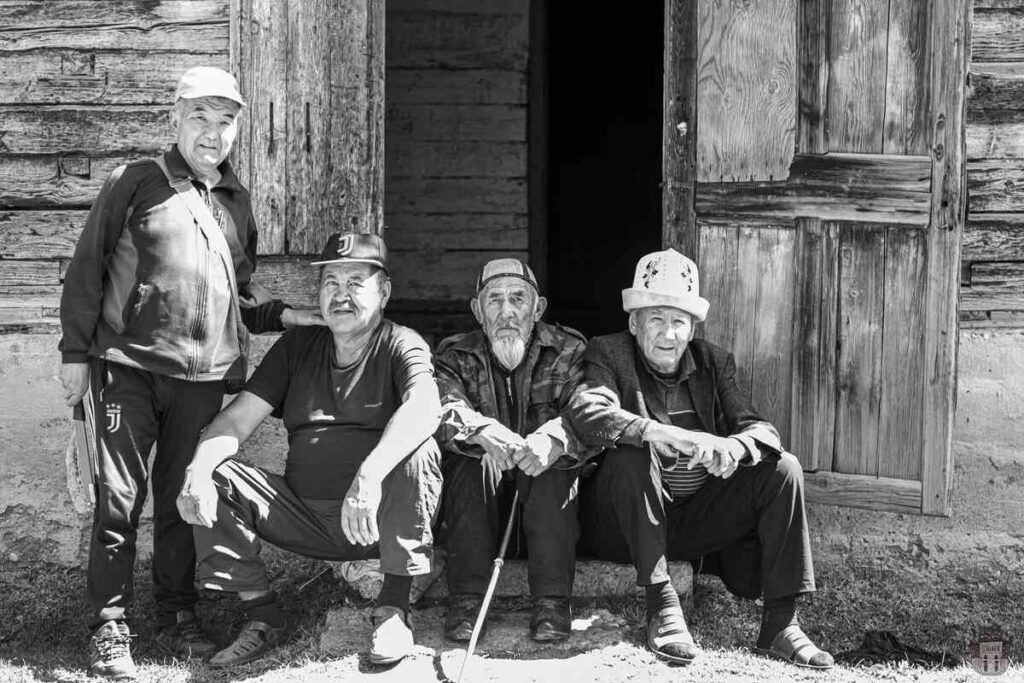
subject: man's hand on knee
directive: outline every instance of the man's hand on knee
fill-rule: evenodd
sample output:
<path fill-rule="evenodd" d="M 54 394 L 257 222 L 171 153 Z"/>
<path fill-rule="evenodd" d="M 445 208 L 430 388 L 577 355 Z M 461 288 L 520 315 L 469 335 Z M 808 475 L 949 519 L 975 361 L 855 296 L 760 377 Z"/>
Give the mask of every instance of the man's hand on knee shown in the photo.
<path fill-rule="evenodd" d="M 377 524 L 377 516 L 382 494 L 382 485 L 380 480 L 360 474 L 353 481 L 345 497 L 341 514 L 341 523 L 343 532 L 350 543 L 357 545 L 369 546 L 379 541 L 379 532 Z"/>
<path fill-rule="evenodd" d="M 188 468 L 185 475 L 185 480 L 176 502 L 177 509 L 183 520 L 190 524 L 211 528 L 217 520 L 217 503 L 218 495 L 211 476 L 197 473 L 194 469 Z"/>

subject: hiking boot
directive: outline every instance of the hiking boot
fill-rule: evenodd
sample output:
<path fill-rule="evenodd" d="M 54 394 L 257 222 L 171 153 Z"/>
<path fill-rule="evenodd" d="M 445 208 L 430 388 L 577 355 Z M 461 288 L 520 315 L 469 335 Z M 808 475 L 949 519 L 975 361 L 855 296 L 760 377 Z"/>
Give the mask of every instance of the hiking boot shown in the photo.
<path fill-rule="evenodd" d="M 382 605 L 372 611 L 371 619 L 374 629 L 371 640 L 371 647 L 369 653 L 369 658 L 372 663 L 379 665 L 396 663 L 411 653 L 414 646 L 413 635 L 409 618 L 406 612 L 395 606 Z"/>
<path fill-rule="evenodd" d="M 539 642 L 556 642 L 566 640 L 571 634 L 571 624 L 572 620 L 570 599 L 563 597 L 542 597 L 534 600 L 530 626 L 530 635 L 533 640 Z"/>
<path fill-rule="evenodd" d="M 474 625 L 482 607 L 483 597 L 478 595 L 462 594 L 449 597 L 449 607 L 444 626 L 444 635 L 446 639 L 456 642 L 468 642 L 471 638 Z M 481 629 L 480 637 L 482 638 L 486 630 L 486 620 Z"/>
<path fill-rule="evenodd" d="M 137 670 L 130 651 L 130 645 L 132 636 L 128 627 L 124 622 L 111 620 L 101 625 L 94 633 L 91 638 L 89 650 L 91 672 L 95 675 L 115 679 L 134 679 L 137 675 Z"/>
<path fill-rule="evenodd" d="M 246 623 L 236 638 L 230 645 L 216 653 L 208 662 L 209 666 L 217 668 L 235 666 L 251 662 L 260 658 L 268 651 L 277 645 L 285 632 L 285 628 L 275 628 L 264 622 L 252 620 Z"/>
<path fill-rule="evenodd" d="M 187 610 L 177 611 L 175 617 L 176 623 L 159 629 L 153 640 L 176 658 L 192 658 L 205 659 L 217 651 L 217 646 L 207 635 L 199 625 L 193 612 Z"/>

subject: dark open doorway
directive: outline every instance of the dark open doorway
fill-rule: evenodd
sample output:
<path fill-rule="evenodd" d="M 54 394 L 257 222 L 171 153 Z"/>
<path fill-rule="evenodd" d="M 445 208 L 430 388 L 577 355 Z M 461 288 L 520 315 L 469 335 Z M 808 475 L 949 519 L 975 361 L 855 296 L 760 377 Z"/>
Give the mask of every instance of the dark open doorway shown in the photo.
<path fill-rule="evenodd" d="M 588 336 L 624 329 L 626 319 L 621 309 L 621 289 L 630 286 L 636 261 L 644 254 L 660 248 L 662 227 L 661 203 L 664 10 L 660 2 L 634 2 L 627 12 L 582 11 L 578 3 L 535 0 L 535 30 L 540 20 L 542 39 L 534 45 L 544 51 L 543 59 L 530 61 L 543 72 L 532 76 L 531 97 L 546 95 L 539 123 L 531 112 L 531 127 L 547 123 L 541 143 L 545 148 L 546 168 L 531 164 L 531 173 L 539 171 L 546 175 L 543 189 L 531 193 L 531 199 L 540 199 L 547 206 L 531 213 L 544 228 L 546 259 L 541 260 L 550 305 L 547 319 L 577 328 Z M 531 134 L 531 146 L 539 140 Z"/>

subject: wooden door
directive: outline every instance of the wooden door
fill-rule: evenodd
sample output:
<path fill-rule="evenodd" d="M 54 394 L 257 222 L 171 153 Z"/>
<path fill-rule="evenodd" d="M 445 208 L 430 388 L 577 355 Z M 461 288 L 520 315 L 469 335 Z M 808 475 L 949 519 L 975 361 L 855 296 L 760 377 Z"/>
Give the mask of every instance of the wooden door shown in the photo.
<path fill-rule="evenodd" d="M 702 334 L 735 352 L 739 382 L 805 466 L 809 500 L 906 512 L 948 515 L 955 385 L 960 244 L 965 210 L 963 119 L 968 5 L 962 0 L 667 0 L 664 159 L 664 241 L 699 261 L 703 292 L 713 304 Z"/>

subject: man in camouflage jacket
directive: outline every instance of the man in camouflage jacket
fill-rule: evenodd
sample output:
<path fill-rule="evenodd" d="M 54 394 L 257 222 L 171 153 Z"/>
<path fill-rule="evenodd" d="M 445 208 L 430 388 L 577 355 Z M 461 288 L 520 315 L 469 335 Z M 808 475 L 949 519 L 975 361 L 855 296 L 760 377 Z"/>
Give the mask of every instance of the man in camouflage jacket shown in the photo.
<path fill-rule="evenodd" d="M 471 308 L 482 329 L 448 338 L 439 345 L 436 363 L 443 413 L 438 439 L 444 452 L 445 491 L 441 508 L 447 539 L 450 606 L 445 626 L 445 637 L 455 641 L 469 641 L 487 584 L 500 533 L 511 514 L 517 515 L 518 532 L 509 554 L 522 555 L 522 536 L 528 549 L 529 585 L 534 608 L 529 631 L 535 641 L 557 641 L 567 638 L 571 630 L 570 601 L 578 533 L 576 492 L 583 451 L 564 416 L 571 394 L 581 379 L 585 339 L 573 330 L 539 321 L 546 305 L 530 267 L 515 259 L 498 259 L 484 265 Z M 514 491 L 519 490 L 522 503 L 518 510 L 510 510 Z"/>

